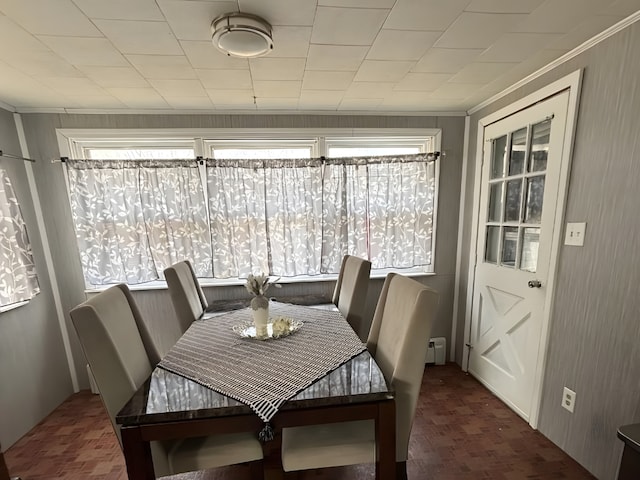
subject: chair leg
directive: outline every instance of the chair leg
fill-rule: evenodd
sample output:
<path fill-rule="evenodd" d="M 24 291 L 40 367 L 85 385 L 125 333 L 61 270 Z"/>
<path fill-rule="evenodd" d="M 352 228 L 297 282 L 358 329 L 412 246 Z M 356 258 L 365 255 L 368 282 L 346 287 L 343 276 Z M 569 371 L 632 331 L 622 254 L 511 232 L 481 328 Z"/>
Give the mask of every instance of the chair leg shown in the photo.
<path fill-rule="evenodd" d="M 249 462 L 250 478 L 253 480 L 264 480 L 264 465 L 262 460 L 256 460 L 258 461 Z"/>
<path fill-rule="evenodd" d="M 399 480 L 407 480 L 408 478 L 407 476 L 406 461 L 402 462 L 396 462 L 396 479 Z"/>

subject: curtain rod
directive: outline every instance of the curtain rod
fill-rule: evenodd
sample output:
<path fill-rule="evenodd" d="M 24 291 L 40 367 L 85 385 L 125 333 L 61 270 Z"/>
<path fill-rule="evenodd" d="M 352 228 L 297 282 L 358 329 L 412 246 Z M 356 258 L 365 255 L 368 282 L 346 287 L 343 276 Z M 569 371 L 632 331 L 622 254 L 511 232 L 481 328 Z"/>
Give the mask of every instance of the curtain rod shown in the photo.
<path fill-rule="evenodd" d="M 32 159 L 20 156 L 18 156 L 6 153 L 1 150 L 0 151 L 0 157 L 15 159 L 32 162 L 34 163 L 37 161 Z"/>

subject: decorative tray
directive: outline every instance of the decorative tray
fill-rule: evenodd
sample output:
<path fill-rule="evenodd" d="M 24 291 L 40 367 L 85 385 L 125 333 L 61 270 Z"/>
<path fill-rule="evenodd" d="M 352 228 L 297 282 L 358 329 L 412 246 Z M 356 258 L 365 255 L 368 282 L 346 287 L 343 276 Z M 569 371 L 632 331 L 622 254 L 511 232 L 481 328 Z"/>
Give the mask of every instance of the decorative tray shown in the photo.
<path fill-rule="evenodd" d="M 262 340 L 266 340 L 282 338 L 291 335 L 300 329 L 303 325 L 303 321 L 285 317 L 269 318 L 266 328 L 266 331 L 261 334 L 257 334 L 255 324 L 251 321 L 247 321 L 233 326 L 232 330 L 241 337 Z"/>

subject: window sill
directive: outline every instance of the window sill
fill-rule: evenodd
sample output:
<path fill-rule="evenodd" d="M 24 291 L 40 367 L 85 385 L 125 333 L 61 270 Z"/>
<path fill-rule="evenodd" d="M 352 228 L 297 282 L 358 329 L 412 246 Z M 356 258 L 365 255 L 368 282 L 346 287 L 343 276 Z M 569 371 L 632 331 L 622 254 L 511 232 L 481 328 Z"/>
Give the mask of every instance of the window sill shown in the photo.
<path fill-rule="evenodd" d="M 4 306 L 0 306 L 0 313 L 3 313 L 23 306 L 29 303 L 29 299 L 24 301 Z"/>

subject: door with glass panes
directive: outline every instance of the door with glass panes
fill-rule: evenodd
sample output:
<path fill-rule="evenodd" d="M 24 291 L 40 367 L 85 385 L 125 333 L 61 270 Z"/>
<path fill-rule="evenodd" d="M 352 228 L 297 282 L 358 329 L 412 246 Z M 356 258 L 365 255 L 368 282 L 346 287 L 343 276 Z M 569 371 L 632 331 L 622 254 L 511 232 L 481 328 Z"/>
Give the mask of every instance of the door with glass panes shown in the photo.
<path fill-rule="evenodd" d="M 564 92 L 490 125 L 485 128 L 474 288 L 470 338 L 469 371 L 527 421 L 531 411 L 535 374 L 540 362 L 539 353 L 544 307 L 550 294 L 546 287 L 550 258 L 569 93 Z"/>

